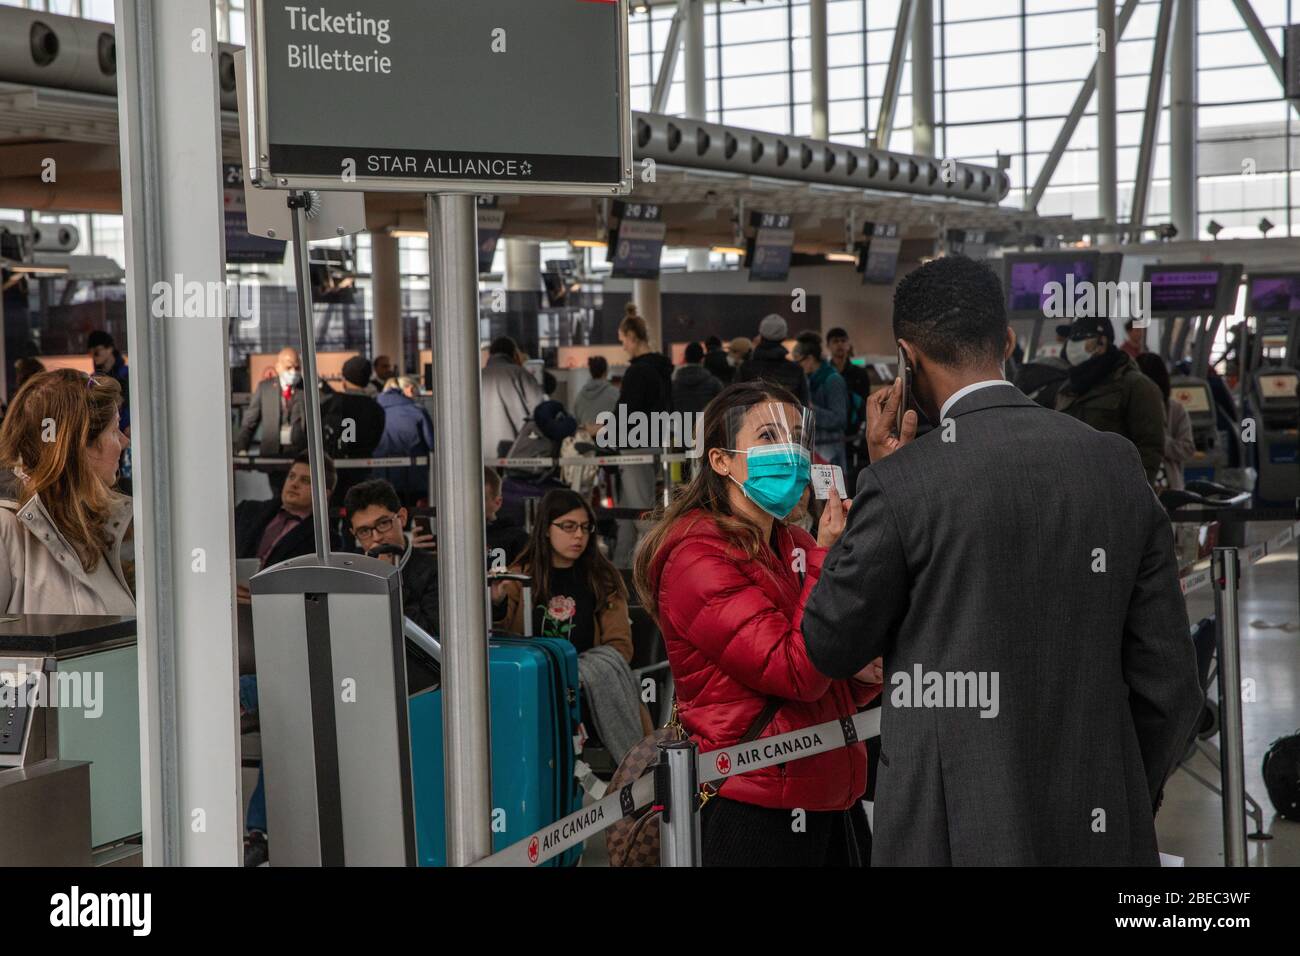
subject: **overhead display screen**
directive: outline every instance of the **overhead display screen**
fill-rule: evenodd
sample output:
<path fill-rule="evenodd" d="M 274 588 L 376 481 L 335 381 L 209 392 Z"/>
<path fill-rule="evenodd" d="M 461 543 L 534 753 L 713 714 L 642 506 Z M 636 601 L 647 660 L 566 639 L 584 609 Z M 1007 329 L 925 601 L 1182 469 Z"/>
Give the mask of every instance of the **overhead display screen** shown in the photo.
<path fill-rule="evenodd" d="M 1153 269 L 1149 273 L 1151 310 L 1153 314 L 1197 315 L 1213 312 L 1217 304 L 1221 273 L 1218 268 L 1205 268 L 1173 269 Z"/>
<path fill-rule="evenodd" d="M 627 98 L 626 0 L 343 0 L 308 3 L 255 0 L 250 35 L 250 68 L 255 134 L 250 150 L 258 180 L 278 188 L 361 189 L 576 193 L 626 191 L 630 183 L 630 140 Z"/>
<path fill-rule="evenodd" d="M 1252 276 L 1249 284 L 1248 313 L 1257 316 L 1300 316 L 1300 272 L 1299 273 Z"/>
<path fill-rule="evenodd" d="M 611 278 L 655 279 L 659 277 L 661 256 L 666 234 L 666 225 L 662 220 L 662 209 L 656 204 L 632 203 L 616 203 L 614 212 L 620 220 L 606 254 L 612 266 Z"/>
<path fill-rule="evenodd" d="M 1065 295 L 1066 300 L 1073 301 L 1073 289 L 1085 282 L 1095 282 L 1098 260 L 1097 254 L 1063 255 L 1059 254 L 1008 256 L 1007 277 L 1008 311 L 1015 313 L 1027 313 L 1044 314 L 1044 306 L 1049 297 Z"/>

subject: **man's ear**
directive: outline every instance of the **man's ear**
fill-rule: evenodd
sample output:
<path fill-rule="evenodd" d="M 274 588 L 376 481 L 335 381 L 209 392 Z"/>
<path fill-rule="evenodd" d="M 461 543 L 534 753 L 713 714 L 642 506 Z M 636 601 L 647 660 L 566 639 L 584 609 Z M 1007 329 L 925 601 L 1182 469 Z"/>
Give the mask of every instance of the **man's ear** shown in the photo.
<path fill-rule="evenodd" d="M 1004 360 L 1009 359 L 1014 351 L 1016 345 L 1017 339 L 1016 333 L 1014 328 L 1008 325 L 1004 350 Z"/>
<path fill-rule="evenodd" d="M 403 507 L 398 510 L 397 515 L 399 526 L 403 529 L 407 528 L 408 518 L 408 513 L 407 508 Z"/>

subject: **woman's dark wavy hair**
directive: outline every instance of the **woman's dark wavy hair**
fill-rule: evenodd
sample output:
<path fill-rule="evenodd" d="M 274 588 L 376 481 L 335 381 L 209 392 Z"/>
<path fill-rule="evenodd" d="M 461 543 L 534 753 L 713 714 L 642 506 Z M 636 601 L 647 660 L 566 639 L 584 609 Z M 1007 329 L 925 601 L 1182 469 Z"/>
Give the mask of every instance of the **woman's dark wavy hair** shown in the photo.
<path fill-rule="evenodd" d="M 549 531 L 552 523 L 564 515 L 577 509 L 584 509 L 587 522 L 594 524 L 596 519 L 590 504 L 580 495 L 568 489 L 552 489 L 541 499 L 533 528 L 528 541 L 515 563 L 533 578 L 533 602 L 545 604 L 551 598 L 550 579 L 553 568 Z M 613 596 L 627 597 L 627 591 L 620 574 L 599 550 L 595 533 L 588 536 L 587 546 L 575 563 L 575 568 L 588 581 L 600 609 Z"/>
<path fill-rule="evenodd" d="M 658 573 L 653 570 L 656 556 L 676 524 L 689 512 L 699 510 L 708 512 L 720 529 L 752 559 L 758 557 L 765 545 L 762 531 L 742 515 L 733 512 L 729 498 L 730 478 L 715 472 L 707 461 L 710 449 L 729 447 L 728 423 L 732 411 L 765 402 L 774 402 L 802 407 L 798 399 L 787 389 L 775 383 L 754 381 L 733 384 L 725 388 L 709 402 L 703 413 L 701 454 L 696 463 L 690 482 L 677 489 L 673 500 L 666 508 L 661 505 L 652 516 L 655 524 L 638 545 L 634 560 L 634 582 L 642 604 L 658 620 Z"/>

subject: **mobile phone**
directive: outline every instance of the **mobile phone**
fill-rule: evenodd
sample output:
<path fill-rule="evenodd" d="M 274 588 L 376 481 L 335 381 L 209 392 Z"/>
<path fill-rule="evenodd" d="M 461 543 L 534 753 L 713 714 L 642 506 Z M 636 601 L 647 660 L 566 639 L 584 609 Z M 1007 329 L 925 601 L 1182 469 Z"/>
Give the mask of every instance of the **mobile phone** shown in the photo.
<path fill-rule="evenodd" d="M 895 435 L 901 436 L 904 417 L 911 404 L 912 377 L 913 371 L 908 362 L 906 353 L 900 345 L 898 349 L 898 376 L 903 382 L 902 394 L 897 413 L 895 427 Z"/>

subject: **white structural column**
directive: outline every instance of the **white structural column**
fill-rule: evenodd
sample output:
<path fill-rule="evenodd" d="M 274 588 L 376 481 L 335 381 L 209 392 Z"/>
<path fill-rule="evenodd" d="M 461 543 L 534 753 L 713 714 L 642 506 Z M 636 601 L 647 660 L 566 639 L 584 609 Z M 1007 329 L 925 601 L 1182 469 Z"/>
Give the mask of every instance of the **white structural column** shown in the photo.
<path fill-rule="evenodd" d="M 935 153 L 934 58 L 933 36 L 934 32 L 934 10 L 932 0 L 915 0 L 915 8 L 911 42 L 912 74 L 913 152 L 919 155 L 933 157 Z"/>
<path fill-rule="evenodd" d="M 648 344 L 652 350 L 661 351 L 666 347 L 663 340 L 662 327 L 661 292 L 659 280 L 635 279 L 633 283 L 633 301 L 646 323 L 648 336 Z"/>
<path fill-rule="evenodd" d="M 1098 105 L 1098 180 L 1099 216 L 1105 223 L 1114 225 L 1118 221 L 1117 150 L 1116 49 L 1118 41 L 1115 0 L 1097 0 L 1098 20 L 1096 78 Z"/>
<path fill-rule="evenodd" d="M 371 245 L 371 287 L 373 307 L 373 356 L 388 355 L 398 370 L 405 370 L 401 302 L 399 240 L 385 231 L 372 231 L 370 235 Z"/>
<path fill-rule="evenodd" d="M 508 292 L 538 292 L 541 280 L 541 257 L 540 243 L 535 240 L 509 238 L 505 239 L 505 287 Z"/>
<path fill-rule="evenodd" d="M 690 119 L 707 120 L 707 106 L 705 52 L 706 48 L 704 0 L 686 0 L 686 19 L 683 37 L 685 96 L 685 116 Z M 693 272 L 709 270 L 709 249 L 689 249 L 687 256 L 687 270 Z"/>
<path fill-rule="evenodd" d="M 810 20 L 810 62 L 811 84 L 811 134 L 814 139 L 826 140 L 830 138 L 829 116 L 828 43 L 827 0 L 810 0 L 809 10 Z"/>
<path fill-rule="evenodd" d="M 242 857 L 235 625 L 227 319 L 222 315 L 155 319 L 150 312 L 154 293 L 177 282 L 224 285 L 224 240 L 216 33 L 212 0 L 115 0 L 123 207 L 126 251 L 128 338 L 131 368 L 144 855 L 150 865 L 240 865 Z"/>
<path fill-rule="evenodd" d="M 1195 240 L 1198 232 L 1197 165 L 1197 0 L 1177 0 L 1170 56 L 1170 206 L 1172 223 L 1176 227 L 1180 239 Z"/>

